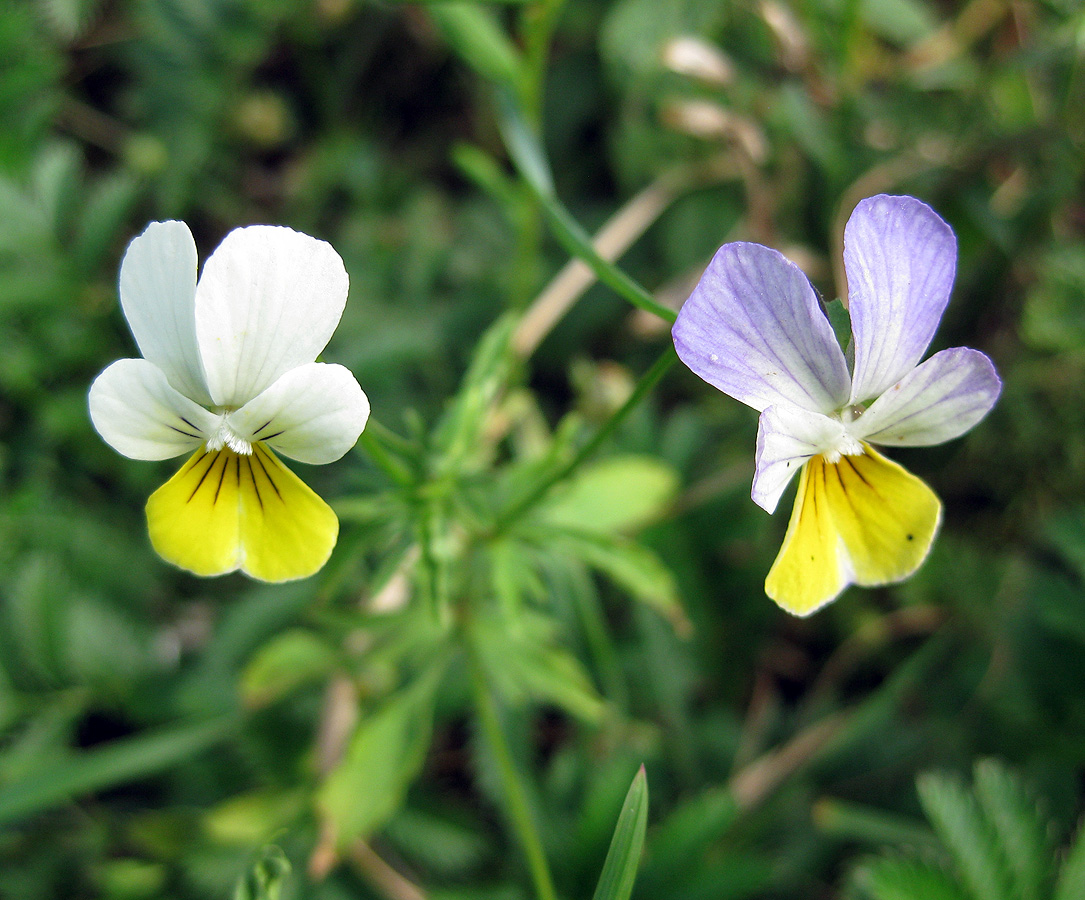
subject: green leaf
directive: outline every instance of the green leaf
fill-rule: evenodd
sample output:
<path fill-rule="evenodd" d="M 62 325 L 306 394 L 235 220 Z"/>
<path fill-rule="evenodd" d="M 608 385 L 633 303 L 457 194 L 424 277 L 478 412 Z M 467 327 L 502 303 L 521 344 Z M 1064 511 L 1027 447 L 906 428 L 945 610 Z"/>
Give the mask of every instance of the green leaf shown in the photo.
<path fill-rule="evenodd" d="M 929 6 L 919 0 L 861 0 L 861 14 L 866 23 L 876 35 L 901 46 L 908 46 L 930 35 L 937 28 L 938 22 Z"/>
<path fill-rule="evenodd" d="M 680 599 L 674 577 L 663 561 L 650 549 L 628 538 L 566 529 L 552 534 L 551 542 L 601 572 L 626 591 L 636 600 L 650 606 L 671 623 L 679 635 L 688 632 L 690 625 Z"/>
<path fill-rule="evenodd" d="M 274 845 L 263 848 L 261 856 L 237 882 L 232 900 L 277 900 L 281 895 L 284 884 L 291 871 L 291 866 L 283 851 Z"/>
<path fill-rule="evenodd" d="M 276 636 L 256 653 L 245 668 L 241 676 L 240 689 L 244 702 L 251 706 L 263 706 L 280 699 L 304 684 L 321 678 L 334 668 L 338 657 L 334 649 L 313 633 L 300 629 L 293 629 Z"/>
<path fill-rule="evenodd" d="M 952 855 L 963 881 L 977 900 L 1004 900 L 1009 894 L 1008 878 L 993 830 L 983 816 L 974 798 L 955 778 L 937 773 L 927 773 L 917 778 L 917 787 L 921 804 L 934 829 Z"/>
<path fill-rule="evenodd" d="M 863 892 L 874 900 L 971 900 L 969 895 L 947 872 L 916 859 L 891 857 L 867 862 L 856 871 L 854 879 Z"/>
<path fill-rule="evenodd" d="M 553 497 L 540 508 L 540 516 L 551 524 L 580 530 L 610 533 L 636 530 L 660 514 L 677 492 L 680 480 L 673 468 L 654 457 L 629 455 L 613 457 L 583 468 L 564 490 L 556 490 Z"/>
<path fill-rule="evenodd" d="M 514 316 L 508 315 L 500 318 L 490 327 L 477 344 L 472 361 L 457 392 L 434 434 L 434 445 L 440 458 L 439 464 L 442 471 L 449 474 L 462 472 L 464 460 L 479 452 L 482 434 L 486 426 L 492 405 L 508 383 L 514 358 L 509 344 L 515 321 Z"/>
<path fill-rule="evenodd" d="M 465 2 L 441 2 L 426 7 L 429 15 L 457 54 L 483 76 L 504 85 L 513 86 L 520 80 L 522 68 L 520 54 L 505 34 L 491 11 L 476 4 Z"/>
<path fill-rule="evenodd" d="M 409 786 L 423 765 L 431 734 L 434 698 L 444 664 L 432 668 L 429 673 L 387 700 L 375 711 L 365 716 L 356 728 L 344 757 L 319 789 L 316 800 L 318 809 L 334 828 L 338 844 L 343 845 L 355 839 L 369 836 L 386 823 L 402 804 Z"/>
<path fill-rule="evenodd" d="M 1036 802 L 1026 792 L 1018 779 L 995 760 L 983 760 L 976 765 L 974 782 L 976 793 L 985 814 L 996 830 L 1003 854 L 1008 863 L 1015 888 L 1015 895 L 1023 900 L 1039 900 L 1046 896 L 1052 873 L 1051 868 L 1054 850 L 1048 837 L 1047 821 L 1039 812 Z"/>
<path fill-rule="evenodd" d="M 471 633 L 489 681 L 506 701 L 519 702 L 526 696 L 538 702 L 551 703 L 586 722 L 595 724 L 603 716 L 605 705 L 580 662 L 557 641 L 551 621 L 541 616 L 524 611 L 511 630 L 506 621 L 493 620 L 476 622 Z"/>
<path fill-rule="evenodd" d="M 593 899 L 598 900 L 628 900 L 633 887 L 642 851 L 646 829 L 648 805 L 648 794 L 646 774 L 643 765 L 634 778 L 621 811 L 615 831 Z"/>
<path fill-rule="evenodd" d="M 1085 820 L 1079 826 L 1072 845 L 1066 854 L 1062 862 L 1052 900 L 1079 900 L 1085 896 Z"/>
<path fill-rule="evenodd" d="M 39 769 L 29 776 L 0 790 L 0 826 L 64 803 L 74 798 L 160 772 L 223 741 L 236 726 L 236 719 L 230 717 L 176 727 L 113 742 L 96 749 L 85 751 Z"/>
<path fill-rule="evenodd" d="M 80 272 L 93 272 L 100 266 L 120 232 L 137 197 L 137 183 L 125 173 L 104 179 L 95 185 L 84 202 L 83 211 L 70 250 Z"/>
<path fill-rule="evenodd" d="M 826 313 L 838 343 L 842 351 L 847 352 L 851 341 L 851 325 L 850 314 L 839 298 L 825 304 Z"/>
<path fill-rule="evenodd" d="M 537 561 L 532 556 L 529 549 L 520 542 L 509 539 L 501 539 L 491 543 L 488 548 L 490 564 L 490 582 L 506 619 L 511 622 L 517 618 L 523 604 L 531 599 L 545 596 L 546 591 L 537 569 Z"/>

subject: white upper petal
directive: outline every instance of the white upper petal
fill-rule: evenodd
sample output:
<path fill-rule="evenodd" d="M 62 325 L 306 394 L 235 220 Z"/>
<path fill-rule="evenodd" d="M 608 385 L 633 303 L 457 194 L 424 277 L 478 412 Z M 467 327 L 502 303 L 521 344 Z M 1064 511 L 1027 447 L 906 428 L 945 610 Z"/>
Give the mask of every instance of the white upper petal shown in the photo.
<path fill-rule="evenodd" d="M 754 502 L 770 513 L 774 511 L 783 492 L 792 478 L 811 457 L 836 450 L 846 439 L 845 426 L 838 420 L 796 407 L 782 404 L 765 408 L 759 419 L 756 452 L 756 468 L 751 495 Z"/>
<path fill-rule="evenodd" d="M 314 360 L 326 345 L 342 315 L 348 292 L 348 278 L 340 257 L 328 243 L 284 227 L 252 226 L 231 231 L 207 261 L 196 290 L 196 333 L 208 386 L 215 405 L 239 408 L 269 387 L 284 373 Z"/>
<path fill-rule="evenodd" d="M 966 348 L 951 348 L 935 354 L 885 391 L 848 429 L 857 438 L 884 445 L 915 446 L 938 444 L 960 436 L 976 425 L 993 406 L 1001 390 L 1001 383 L 990 360 L 981 352 Z"/>
<path fill-rule="evenodd" d="M 813 289 L 801 270 L 775 250 L 756 244 L 739 242 L 721 246 L 679 314 L 671 334 L 679 357 L 696 374 L 725 393 L 760 411 L 779 402 L 826 413 L 842 406 L 849 400 L 850 380 L 845 359 Z"/>
<path fill-rule="evenodd" d="M 950 296 L 956 268 L 956 239 L 950 227 L 927 205 L 912 197 L 880 195 L 859 202 L 845 227 L 844 252 L 854 350 L 854 370 L 850 403 L 863 403 L 881 395 L 919 362 L 933 337 Z"/>
<path fill-rule="evenodd" d="M 368 401 L 351 372 L 343 366 L 317 363 L 310 363 L 287 372 L 265 391 L 228 417 L 229 427 L 242 439 L 251 443 L 262 441 L 283 454 L 304 463 L 323 464 L 339 459 L 355 444 L 367 421 L 370 409 Z"/>
<path fill-rule="evenodd" d="M 121 264 L 119 282 L 119 290 L 122 309 L 142 355 L 158 367 L 178 391 L 197 402 L 206 404 L 211 401 L 204 380 L 196 339 L 195 304 L 197 261 L 196 247 L 189 229 L 182 221 L 153 222 L 129 244 Z"/>
<path fill-rule="evenodd" d="M 200 446 L 216 425 L 218 418 L 174 389 L 161 369 L 145 359 L 124 359 L 111 364 L 95 379 L 89 394 L 90 415 L 95 428 L 107 443 L 123 455 L 139 460 L 158 460 L 174 457 L 193 450 Z"/>

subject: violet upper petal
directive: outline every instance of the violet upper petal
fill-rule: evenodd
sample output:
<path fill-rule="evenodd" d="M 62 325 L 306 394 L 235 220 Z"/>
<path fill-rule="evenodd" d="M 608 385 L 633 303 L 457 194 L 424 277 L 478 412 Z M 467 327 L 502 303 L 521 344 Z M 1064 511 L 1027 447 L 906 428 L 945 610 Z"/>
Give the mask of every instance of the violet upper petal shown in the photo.
<path fill-rule="evenodd" d="M 829 412 L 847 403 L 850 381 L 844 357 L 810 283 L 800 269 L 775 250 L 756 244 L 739 242 L 722 246 L 679 313 L 672 334 L 678 355 L 693 372 L 728 395 L 760 411 L 773 404 L 788 404 L 816 412 Z"/>
<path fill-rule="evenodd" d="M 911 197 L 880 195 L 859 202 L 845 227 L 844 256 L 855 358 L 850 402 L 859 404 L 877 396 L 905 376 L 921 359 L 934 334 L 951 293 L 956 263 L 956 238 L 947 224 L 927 205 Z"/>
<path fill-rule="evenodd" d="M 951 348 L 935 354 L 885 391 L 848 429 L 855 438 L 883 445 L 918 446 L 938 444 L 960 436 L 976 425 L 992 408 L 1001 391 L 1001 382 L 989 358 L 979 351 L 966 348 Z"/>

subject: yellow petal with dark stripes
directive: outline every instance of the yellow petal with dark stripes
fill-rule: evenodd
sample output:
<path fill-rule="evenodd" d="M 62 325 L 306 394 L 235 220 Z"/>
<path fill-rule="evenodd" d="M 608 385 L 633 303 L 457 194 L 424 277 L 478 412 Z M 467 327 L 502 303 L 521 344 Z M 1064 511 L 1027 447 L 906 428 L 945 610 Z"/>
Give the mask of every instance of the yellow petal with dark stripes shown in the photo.
<path fill-rule="evenodd" d="M 801 470 L 797 495 L 782 547 L 766 579 L 765 588 L 767 595 L 788 612 L 801 616 L 808 615 L 837 596 L 849 582 L 841 557 L 842 545 L 826 501 L 825 484 L 825 465 L 821 457 L 813 457 Z"/>
<path fill-rule="evenodd" d="M 263 445 L 256 444 L 251 455 L 242 455 L 226 448 L 213 452 L 197 451 L 174 476 L 151 496 L 146 507 L 151 544 L 164 559 L 201 576 L 217 575 L 240 569 L 255 578 L 277 582 L 305 577 L 318 571 L 329 557 L 338 536 L 338 520 L 330 508 Z"/>
<path fill-rule="evenodd" d="M 940 500 L 924 482 L 864 444 L 864 455 L 843 457 L 835 465 L 815 456 L 804 466 L 795 503 L 783 545 L 766 581 L 766 593 L 785 609 L 797 615 L 807 615 L 832 600 L 850 583 L 870 586 L 897 582 L 913 574 L 926 558 L 942 517 Z"/>

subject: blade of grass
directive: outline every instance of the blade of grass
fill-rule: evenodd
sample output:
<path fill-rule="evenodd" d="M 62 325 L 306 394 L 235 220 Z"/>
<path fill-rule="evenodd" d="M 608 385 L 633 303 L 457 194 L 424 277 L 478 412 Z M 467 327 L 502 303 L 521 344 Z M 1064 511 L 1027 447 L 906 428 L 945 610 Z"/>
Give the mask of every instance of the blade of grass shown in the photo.
<path fill-rule="evenodd" d="M 594 896 L 592 900 L 628 900 L 632 891 L 642 852 L 647 822 L 648 796 L 646 773 L 643 764 L 634 778 L 624 803 Z"/>

